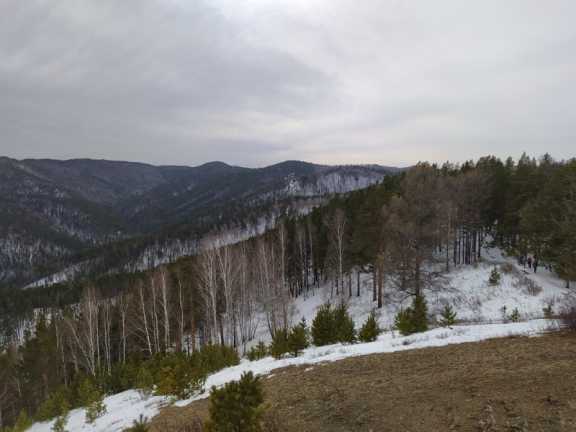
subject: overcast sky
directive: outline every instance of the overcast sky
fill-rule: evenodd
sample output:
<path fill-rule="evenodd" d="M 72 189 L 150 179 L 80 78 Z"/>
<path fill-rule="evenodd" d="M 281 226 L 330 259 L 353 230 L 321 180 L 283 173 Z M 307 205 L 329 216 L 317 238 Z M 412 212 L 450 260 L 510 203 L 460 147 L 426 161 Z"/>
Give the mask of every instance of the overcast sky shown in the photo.
<path fill-rule="evenodd" d="M 559 159 L 576 155 L 576 1 L 532 0 L 433 1 L 342 0 L 0 0 L 0 154 L 16 158 L 37 157 L 68 158 L 84 157 L 192 165 L 214 160 L 256 167 L 292 158 L 323 163 L 375 163 L 405 166 L 421 160 L 460 161 L 488 154 L 519 156 L 524 150 L 533 155 L 549 152 Z"/>

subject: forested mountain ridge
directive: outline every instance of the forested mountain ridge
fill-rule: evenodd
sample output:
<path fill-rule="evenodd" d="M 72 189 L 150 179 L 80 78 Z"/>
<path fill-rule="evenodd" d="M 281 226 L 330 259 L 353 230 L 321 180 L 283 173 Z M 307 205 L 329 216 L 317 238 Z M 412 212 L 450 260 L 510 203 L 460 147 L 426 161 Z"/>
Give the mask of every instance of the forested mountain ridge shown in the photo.
<path fill-rule="evenodd" d="M 336 198 L 306 214 L 284 217 L 267 233 L 236 244 L 223 243 L 218 237 L 204 243 L 201 253 L 154 269 L 133 274 L 107 275 L 41 289 L 0 295 L 0 326 L 7 349 L 0 357 L 0 390 L 5 396 L 0 406 L 11 425 L 21 412 L 41 420 L 64 415 L 70 406 L 78 406 L 87 379 L 108 395 L 130 388 L 156 388 L 157 394 L 189 396 L 190 373 L 211 373 L 200 367 L 204 346 L 211 364 L 230 365 L 238 361 L 230 352 L 246 353 L 256 340 L 257 327 L 261 326 L 273 345 L 264 348 L 264 355 L 294 327 L 293 307 L 324 299 L 344 304 L 356 298 L 368 299 L 369 309 L 388 313 L 385 320 L 403 333 L 425 332 L 429 325 L 439 325 L 425 304 L 443 297 L 448 322 L 467 309 L 468 320 L 476 320 L 480 299 L 493 301 L 489 318 L 515 322 L 528 318 L 512 304 L 498 304 L 502 280 L 513 294 L 506 299 L 531 298 L 537 317 L 558 317 L 566 310 L 576 313 L 576 307 L 570 304 L 576 264 L 576 160 L 555 161 L 547 155 L 537 160 L 524 155 L 517 161 L 486 157 L 472 163 L 439 165 L 422 163 L 397 176 L 386 176 L 381 183 Z M 546 278 L 554 278 L 553 302 L 542 295 L 543 288 L 536 283 L 545 266 Z M 350 344 L 355 340 L 354 330 L 343 309 L 337 309 L 347 325 Z M 507 257 L 493 263 L 484 255 L 488 247 Z M 477 292 L 470 298 L 460 299 L 452 294 L 458 287 Z M 474 286 L 466 279 L 473 271 L 479 278 Z M 444 282 L 460 273 L 455 287 Z M 330 309 L 319 307 L 317 316 Z"/>
<path fill-rule="evenodd" d="M 290 161 L 264 168 L 253 169 L 231 166 L 221 162 L 213 162 L 196 167 L 174 166 L 155 166 L 138 163 L 82 159 L 62 161 L 45 159 L 17 160 L 1 157 L 0 165 L 0 284 L 21 286 L 62 270 L 74 264 L 107 254 L 101 246 L 120 241 L 119 247 L 135 258 L 144 253 L 161 254 L 175 241 L 195 240 L 214 225 L 228 225 L 233 218 L 239 220 L 242 212 L 257 219 L 259 210 L 268 210 L 276 201 L 324 196 L 334 193 L 348 192 L 376 182 L 397 169 L 374 166 L 330 167 L 294 161 Z M 116 257 L 104 257 L 104 262 L 114 261 Z"/>

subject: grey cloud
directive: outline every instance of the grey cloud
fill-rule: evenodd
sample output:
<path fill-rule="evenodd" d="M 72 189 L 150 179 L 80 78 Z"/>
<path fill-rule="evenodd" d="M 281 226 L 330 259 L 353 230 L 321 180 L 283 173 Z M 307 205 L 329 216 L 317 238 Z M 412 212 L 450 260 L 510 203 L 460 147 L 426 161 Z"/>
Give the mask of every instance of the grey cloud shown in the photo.
<path fill-rule="evenodd" d="M 184 11 L 173 6 L 149 0 L 135 2 L 62 0 L 56 3 L 38 1 L 25 7 L 21 1 L 11 1 L 13 10 L 4 3 L 0 12 L 0 50 L 3 54 L 0 63 L 0 110 L 1 148 L 21 157 L 39 155 L 61 157 L 76 155 L 143 158 L 148 154 L 151 162 L 169 162 L 157 157 L 167 148 L 173 148 L 172 159 L 194 163 L 214 158 L 209 149 L 214 149 L 214 141 L 209 134 L 191 143 L 176 134 L 171 134 L 168 127 L 183 112 L 187 113 L 187 125 L 192 131 L 208 117 L 226 118 L 248 110 L 281 113 L 306 108 L 323 96 L 329 84 L 322 74 L 284 53 L 246 44 L 237 34 L 240 30 L 226 20 L 216 9 L 198 1 Z M 156 125 L 163 130 L 165 135 L 149 133 Z M 225 159 L 223 150 L 217 155 Z"/>
<path fill-rule="evenodd" d="M 488 153 L 517 155 L 525 150 L 537 154 L 548 150 L 560 158 L 572 156 L 576 129 L 576 91 L 572 83 L 576 65 L 576 35 L 572 22 L 576 4 L 567 0 L 544 4 L 538 0 L 485 1 L 476 3 L 381 0 L 366 0 L 360 3 L 343 0 L 25 0 L 0 1 L 0 153 L 16 157 L 101 157 L 164 163 L 197 163 L 218 159 L 237 164 L 259 165 L 289 158 L 329 163 L 372 162 L 407 165 L 421 159 L 462 160 Z"/>

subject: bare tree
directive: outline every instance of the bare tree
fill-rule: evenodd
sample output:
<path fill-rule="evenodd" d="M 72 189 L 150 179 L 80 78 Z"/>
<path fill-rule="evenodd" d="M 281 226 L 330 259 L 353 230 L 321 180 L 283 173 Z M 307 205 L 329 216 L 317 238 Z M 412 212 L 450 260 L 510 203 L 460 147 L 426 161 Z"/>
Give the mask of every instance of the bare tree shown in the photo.
<path fill-rule="evenodd" d="M 347 223 L 345 212 L 341 208 L 337 208 L 334 212 L 332 216 L 325 221 L 328 228 L 330 240 L 333 252 L 335 256 L 336 274 L 336 292 L 344 294 L 344 265 L 345 243 L 345 239 Z"/>
<path fill-rule="evenodd" d="M 100 366 L 99 325 L 99 306 L 96 291 L 93 287 L 87 287 L 84 291 L 78 310 L 78 320 L 71 317 L 66 319 L 67 326 L 70 332 L 73 348 L 76 353 L 81 364 L 88 373 L 95 377 Z"/>
<path fill-rule="evenodd" d="M 253 339 L 257 329 L 258 324 L 257 320 L 256 299 L 256 294 L 251 286 L 253 272 L 250 271 L 249 259 L 250 260 L 248 248 L 246 243 L 241 243 L 237 248 L 238 280 L 237 310 L 238 324 L 243 351 L 246 352 L 246 344 Z"/>
<path fill-rule="evenodd" d="M 205 308 L 207 334 L 211 342 L 217 341 L 218 329 L 218 292 L 216 248 L 211 244 L 204 246 L 198 258 L 197 276 L 200 294 Z"/>
<path fill-rule="evenodd" d="M 134 309 L 134 318 L 131 320 L 135 328 L 135 333 L 139 338 L 144 340 L 145 344 L 145 349 L 151 357 L 155 353 L 154 346 L 152 342 L 152 334 L 149 317 L 148 304 L 145 287 L 142 281 L 138 281 L 136 291 L 138 300 L 137 305 Z"/>
<path fill-rule="evenodd" d="M 170 323 L 170 303 L 169 294 L 171 285 L 169 283 L 166 267 L 162 267 L 157 271 L 156 276 L 157 282 L 160 288 L 160 304 L 162 312 L 164 344 L 164 350 L 169 351 L 171 347 L 170 328 L 171 324 Z"/>
<path fill-rule="evenodd" d="M 112 349 L 111 338 L 112 316 L 112 310 L 111 300 L 107 299 L 102 302 L 101 308 L 102 310 L 101 318 L 103 334 L 103 342 L 104 356 L 106 368 L 106 372 L 111 376 L 112 368 Z"/>
<path fill-rule="evenodd" d="M 185 324 L 186 320 L 183 287 L 183 277 L 181 271 L 177 270 L 175 277 L 177 286 L 178 296 L 178 315 L 177 320 L 178 330 L 177 351 L 182 352 L 182 344 L 184 340 L 185 336 Z"/>
<path fill-rule="evenodd" d="M 283 260 L 283 249 L 282 244 L 285 239 L 285 233 L 279 232 L 275 237 L 268 237 L 259 239 L 257 246 L 257 251 L 256 255 L 258 264 L 258 274 L 257 278 L 258 284 L 259 302 L 266 315 L 267 323 L 270 334 L 273 335 L 280 329 L 287 329 L 291 324 L 293 309 L 292 298 L 289 291 L 286 287 Z M 278 240 L 278 247 L 275 248 L 274 239 Z"/>
<path fill-rule="evenodd" d="M 121 343 L 120 351 L 121 361 L 124 365 L 126 363 L 127 343 L 127 316 L 129 308 L 130 302 L 132 298 L 129 294 L 123 293 L 118 296 L 117 300 L 117 304 L 119 316 L 120 336 L 120 345 Z"/>
<path fill-rule="evenodd" d="M 225 322 L 223 325 L 226 330 L 226 341 L 232 346 L 236 347 L 237 343 L 236 328 L 236 320 L 234 304 L 235 288 L 237 273 L 235 257 L 232 251 L 232 246 L 228 245 L 224 245 L 216 248 L 217 266 L 218 274 L 223 293 L 224 305 L 224 314 L 223 318 Z"/>

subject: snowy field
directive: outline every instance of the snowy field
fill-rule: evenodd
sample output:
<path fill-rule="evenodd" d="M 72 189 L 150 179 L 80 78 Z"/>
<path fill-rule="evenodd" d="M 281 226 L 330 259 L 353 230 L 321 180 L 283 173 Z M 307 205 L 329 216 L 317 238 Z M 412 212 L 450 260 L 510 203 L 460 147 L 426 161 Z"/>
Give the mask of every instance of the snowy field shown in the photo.
<path fill-rule="evenodd" d="M 400 308 L 409 305 L 410 300 L 397 293 L 389 286 L 385 291 L 385 306 L 379 313 L 379 321 L 382 328 L 386 330 L 375 342 L 351 345 L 338 344 L 329 346 L 308 348 L 300 357 L 277 360 L 270 357 L 254 362 L 243 359 L 238 366 L 227 368 L 208 377 L 205 387 L 206 391 L 192 399 L 175 401 L 165 397 L 143 397 L 134 389 L 106 398 L 107 414 L 100 418 L 92 425 L 85 425 L 85 410 L 79 409 L 71 411 L 67 427 L 68 432 L 92 431 L 97 432 L 118 432 L 131 425 L 141 414 L 149 418 L 154 417 L 162 407 L 172 403 L 178 406 L 183 406 L 195 400 L 208 397 L 209 389 L 237 379 L 246 371 L 252 371 L 257 374 L 266 375 L 277 369 L 293 365 L 310 365 L 341 360 L 350 357 L 456 344 L 510 336 L 536 336 L 557 327 L 555 320 L 542 320 L 544 307 L 552 305 L 553 312 L 560 307 L 563 297 L 569 294 L 563 282 L 542 268 L 536 275 L 515 264 L 513 259 L 503 257 L 498 249 L 486 250 L 484 261 L 476 266 L 462 266 L 441 277 L 440 289 L 431 290 L 426 293 L 429 311 L 432 316 L 438 315 L 446 303 L 452 305 L 457 314 L 459 324 L 450 328 L 436 328 L 426 332 L 404 337 L 391 329 L 394 317 Z M 356 297 L 355 280 L 353 286 L 353 297 L 348 300 L 350 314 L 359 327 L 373 308 L 371 279 L 367 275 L 361 279 L 361 297 Z M 325 286 L 306 298 L 302 297 L 295 302 L 293 321 L 298 322 L 303 316 L 310 325 L 319 306 L 329 300 L 335 302 L 339 299 L 329 297 L 330 290 Z M 512 323 L 505 322 L 502 310 L 503 305 L 510 314 L 517 307 L 522 322 Z M 501 269 L 501 284 L 492 287 L 488 282 L 490 273 L 495 266 Z M 36 423 L 30 430 L 34 432 L 50 432 L 53 422 Z M 260 340 L 269 341 L 269 336 L 262 319 L 254 343 Z"/>

